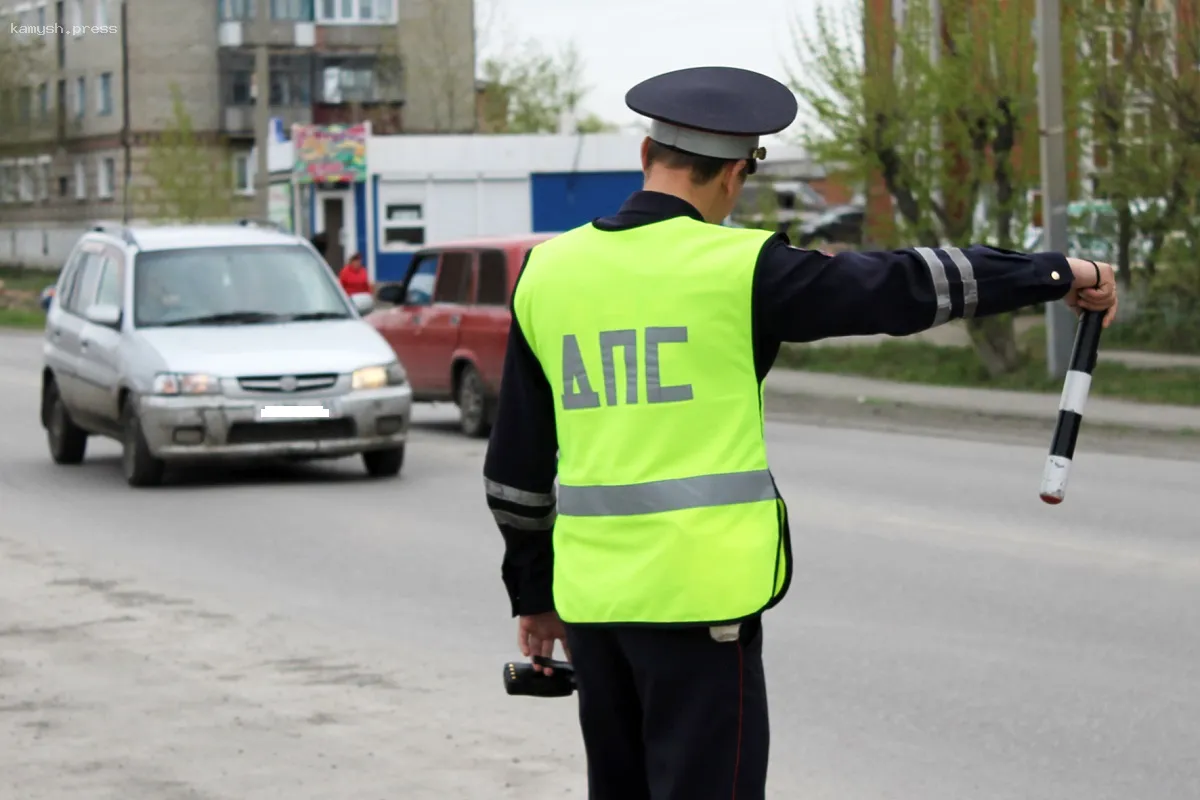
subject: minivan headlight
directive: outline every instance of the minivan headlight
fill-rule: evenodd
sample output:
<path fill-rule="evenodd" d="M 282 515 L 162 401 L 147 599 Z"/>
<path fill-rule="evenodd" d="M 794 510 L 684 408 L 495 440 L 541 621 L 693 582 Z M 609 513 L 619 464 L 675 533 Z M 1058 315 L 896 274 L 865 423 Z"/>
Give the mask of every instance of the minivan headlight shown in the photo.
<path fill-rule="evenodd" d="M 365 390 L 402 385 L 406 382 L 406 373 L 402 365 L 397 361 L 386 365 L 368 367 L 357 370 L 352 374 L 352 390 Z"/>
<path fill-rule="evenodd" d="M 159 373 L 155 378 L 153 384 L 153 394 L 170 396 L 187 395 L 212 395 L 221 393 L 220 379 L 214 375 L 189 373 L 185 374 L 169 373 Z"/>

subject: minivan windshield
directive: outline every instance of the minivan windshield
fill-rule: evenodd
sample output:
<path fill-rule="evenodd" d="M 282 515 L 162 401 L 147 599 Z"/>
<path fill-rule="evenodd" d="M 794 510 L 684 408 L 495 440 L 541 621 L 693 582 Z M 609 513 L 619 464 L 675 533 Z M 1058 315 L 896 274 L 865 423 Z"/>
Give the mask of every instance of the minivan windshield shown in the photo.
<path fill-rule="evenodd" d="M 201 325 L 260 324 L 308 320 L 352 318 L 352 314 L 332 278 L 330 270 L 308 249 L 298 245 L 217 247 L 138 253 L 134 273 L 134 324 L 139 327 L 156 327 Z"/>

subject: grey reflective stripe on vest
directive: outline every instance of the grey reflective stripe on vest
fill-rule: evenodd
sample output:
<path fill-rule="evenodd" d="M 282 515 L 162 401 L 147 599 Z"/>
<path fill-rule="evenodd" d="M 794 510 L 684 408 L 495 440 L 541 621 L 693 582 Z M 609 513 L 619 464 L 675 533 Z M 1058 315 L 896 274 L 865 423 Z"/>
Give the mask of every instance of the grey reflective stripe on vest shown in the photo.
<path fill-rule="evenodd" d="M 627 516 L 773 500 L 777 497 L 770 471 L 760 471 L 708 475 L 620 486 L 579 486 L 559 485 L 558 511 L 561 515 L 578 517 Z"/>

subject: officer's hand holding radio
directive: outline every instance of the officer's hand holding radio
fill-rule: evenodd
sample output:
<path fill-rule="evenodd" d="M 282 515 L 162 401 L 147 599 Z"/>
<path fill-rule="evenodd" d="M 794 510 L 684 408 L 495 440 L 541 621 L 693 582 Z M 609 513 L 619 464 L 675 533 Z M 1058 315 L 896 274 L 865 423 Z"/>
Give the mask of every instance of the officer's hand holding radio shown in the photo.
<path fill-rule="evenodd" d="M 547 660 L 553 656 L 556 642 L 561 642 L 568 661 L 570 660 L 570 653 L 567 646 L 565 626 L 555 611 L 519 617 L 518 646 L 525 657 L 540 657 Z M 553 674 L 553 669 L 534 662 L 534 670 L 549 675 Z"/>

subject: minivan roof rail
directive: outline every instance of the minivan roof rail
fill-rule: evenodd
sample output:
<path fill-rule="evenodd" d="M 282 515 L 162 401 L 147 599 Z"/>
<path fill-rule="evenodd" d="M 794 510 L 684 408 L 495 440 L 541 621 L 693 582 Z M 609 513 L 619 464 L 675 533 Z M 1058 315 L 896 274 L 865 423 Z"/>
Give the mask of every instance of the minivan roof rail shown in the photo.
<path fill-rule="evenodd" d="M 123 223 L 102 221 L 94 224 L 91 229 L 94 232 L 104 233 L 111 236 L 122 239 L 126 244 L 133 246 L 137 246 L 137 241 L 129 227 Z"/>
<path fill-rule="evenodd" d="M 282 233 L 292 233 L 288 229 L 281 224 L 270 220 L 266 220 L 250 218 L 241 218 L 236 221 L 236 224 L 242 227 L 252 227 L 269 228 Z"/>

